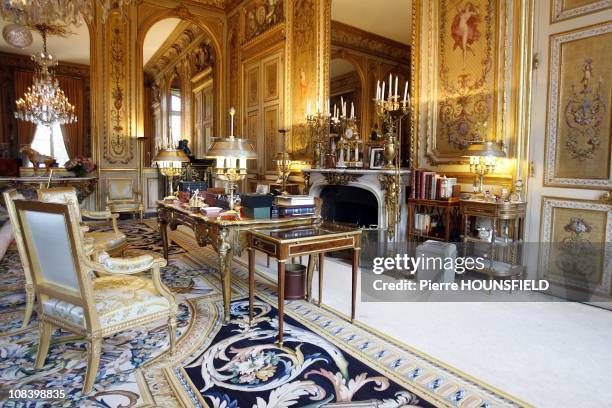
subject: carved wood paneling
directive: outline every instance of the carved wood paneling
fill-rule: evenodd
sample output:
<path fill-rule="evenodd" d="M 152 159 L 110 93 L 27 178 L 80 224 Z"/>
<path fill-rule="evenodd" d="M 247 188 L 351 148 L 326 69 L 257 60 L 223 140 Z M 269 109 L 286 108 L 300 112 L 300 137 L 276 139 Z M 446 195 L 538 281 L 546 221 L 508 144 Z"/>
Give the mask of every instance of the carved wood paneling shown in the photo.
<path fill-rule="evenodd" d="M 130 163 L 134 157 L 133 141 L 130 137 L 129 109 L 128 90 L 129 86 L 128 69 L 130 60 L 129 55 L 129 48 L 127 43 L 128 35 L 128 21 L 124 15 L 115 11 L 108 17 L 104 40 L 107 45 L 104 49 L 105 56 L 104 61 L 105 68 L 104 89 L 104 105 L 106 110 L 103 149 L 103 160 L 108 164 L 117 164 L 124 165 Z"/>

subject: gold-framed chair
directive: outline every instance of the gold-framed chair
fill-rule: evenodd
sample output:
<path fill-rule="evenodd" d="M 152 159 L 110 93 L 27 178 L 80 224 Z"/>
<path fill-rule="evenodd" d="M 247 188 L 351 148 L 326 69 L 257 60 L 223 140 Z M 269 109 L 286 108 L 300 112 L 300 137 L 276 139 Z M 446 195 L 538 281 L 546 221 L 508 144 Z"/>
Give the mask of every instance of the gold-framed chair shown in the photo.
<path fill-rule="evenodd" d="M 23 320 L 22 327 L 26 327 L 29 323 L 33 311 L 35 299 L 35 294 L 30 267 L 27 261 L 27 253 L 24 244 L 21 231 L 13 201 L 18 199 L 22 200 L 24 199 L 23 195 L 19 193 L 14 189 L 10 189 L 2 193 L 12 227 L 16 244 L 23 269 L 25 277 L 26 306 Z"/>
<path fill-rule="evenodd" d="M 151 255 L 144 255 L 134 258 L 118 259 L 107 257 L 101 263 L 91 260 L 93 247 L 84 245 L 77 214 L 70 204 L 45 203 L 37 201 L 13 200 L 30 266 L 35 290 L 38 300 L 39 320 L 39 343 L 35 366 L 38 370 L 43 367 L 50 346 L 51 334 L 55 326 L 84 337 L 89 344 L 87 352 L 87 368 L 83 388 L 84 395 L 91 391 L 99 367 L 103 338 L 133 327 L 141 326 L 162 319 L 167 319 L 169 333 L 170 353 L 174 351 L 176 340 L 176 319 L 177 307 L 174 297 L 161 281 L 160 268 L 167 264 L 163 258 L 155 258 Z M 134 275 L 151 269 L 151 278 Z M 105 273 L 109 276 L 93 277 L 94 273 Z"/>
<path fill-rule="evenodd" d="M 86 225 L 83 229 L 85 237 L 92 239 L 94 248 L 98 251 L 104 251 L 114 255 L 122 255 L 127 246 L 127 237 L 119 230 L 117 220 L 119 215 L 113 214 L 108 210 L 102 211 L 91 211 L 80 208 L 76 191 L 74 187 L 56 187 L 52 188 L 42 188 L 37 190 L 38 199 L 43 202 L 62 203 L 66 203 L 71 204 L 78 215 L 79 222 L 82 222 L 84 217 L 85 219 L 111 221 L 113 229 L 112 231 L 90 231 Z"/>
<path fill-rule="evenodd" d="M 105 180 L 106 188 L 106 209 L 114 214 L 129 213 L 134 214 L 138 213 L 140 222 L 143 218 L 144 208 L 141 198 L 141 194 L 138 190 L 134 188 L 134 182 L 133 178 L 118 178 L 112 177 Z"/>

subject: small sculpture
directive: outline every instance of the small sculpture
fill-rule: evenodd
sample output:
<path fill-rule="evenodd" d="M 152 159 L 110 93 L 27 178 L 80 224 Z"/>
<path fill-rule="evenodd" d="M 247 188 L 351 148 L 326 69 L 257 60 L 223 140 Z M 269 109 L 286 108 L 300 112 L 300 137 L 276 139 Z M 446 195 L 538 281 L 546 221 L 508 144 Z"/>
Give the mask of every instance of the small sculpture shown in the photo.
<path fill-rule="evenodd" d="M 186 156 L 191 156 L 191 151 L 189 147 L 188 146 L 189 141 L 187 139 L 183 139 L 178 142 L 178 149 L 182 149 Z"/>
<path fill-rule="evenodd" d="M 47 172 L 52 168 L 55 163 L 55 159 L 51 156 L 43 155 L 30 147 L 31 146 L 25 146 L 20 149 L 20 153 L 24 154 L 30 161 L 33 165 L 34 173 L 37 174 L 41 163 L 44 163 Z"/>

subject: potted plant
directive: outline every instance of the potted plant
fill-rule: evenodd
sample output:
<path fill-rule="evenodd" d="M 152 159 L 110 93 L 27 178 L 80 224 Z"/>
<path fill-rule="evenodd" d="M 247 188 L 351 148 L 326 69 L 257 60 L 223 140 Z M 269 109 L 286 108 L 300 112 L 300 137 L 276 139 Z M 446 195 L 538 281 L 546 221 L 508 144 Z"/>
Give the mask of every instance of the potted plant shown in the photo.
<path fill-rule="evenodd" d="M 65 170 L 72 171 L 76 177 L 83 177 L 92 172 L 96 169 L 96 165 L 93 162 L 91 158 L 83 156 L 78 156 L 71 159 L 63 165 L 67 169 Z"/>

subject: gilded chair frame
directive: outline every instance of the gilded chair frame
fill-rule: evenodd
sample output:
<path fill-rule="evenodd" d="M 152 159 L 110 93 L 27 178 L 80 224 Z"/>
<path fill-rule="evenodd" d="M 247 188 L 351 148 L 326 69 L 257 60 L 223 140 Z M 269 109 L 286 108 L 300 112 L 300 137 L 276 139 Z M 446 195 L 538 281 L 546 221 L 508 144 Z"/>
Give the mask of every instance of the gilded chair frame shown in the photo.
<path fill-rule="evenodd" d="M 14 236 L 18 251 L 20 257 L 25 278 L 25 282 L 24 286 L 26 294 L 26 305 L 25 312 L 22 324 L 22 328 L 28 325 L 33 311 L 35 299 L 35 294 L 31 271 L 29 263 L 27 259 L 27 254 L 19 222 L 13 201 L 17 199 L 24 199 L 24 197 L 14 189 L 11 189 L 4 192 L 3 193 L 4 202 L 13 228 Z"/>
<path fill-rule="evenodd" d="M 142 221 L 144 213 L 144 206 L 142 200 L 142 195 L 140 191 L 134 188 L 134 179 L 129 177 L 110 177 L 105 179 L 105 186 L 106 196 L 105 200 L 106 210 L 114 214 L 129 213 L 134 214 L 138 213 L 140 222 Z M 132 193 L 135 198 L 131 199 L 111 199 L 109 194 L 110 190 L 110 184 L 114 181 L 122 181 L 129 182 Z M 136 209 L 112 209 L 112 203 L 122 204 L 123 203 L 132 203 L 139 206 Z"/>
<path fill-rule="evenodd" d="M 118 214 L 112 214 L 109 210 L 99 211 L 92 211 L 80 208 L 77 198 L 76 189 L 73 187 L 54 187 L 52 188 L 43 188 L 37 189 L 37 196 L 39 201 L 44 202 L 55 202 L 56 197 L 64 195 L 66 197 L 61 201 L 72 205 L 77 216 L 77 220 L 82 223 L 84 218 L 99 221 L 106 221 L 111 220 L 113 231 L 117 236 L 124 235 L 120 230 L 118 226 Z M 106 247 L 98 248 L 112 254 L 117 254 L 122 255 L 127 246 L 127 241 L 115 247 Z M 89 229 L 85 224 L 82 229 L 86 237 Z M 96 240 L 94 236 L 94 246 Z"/>
<path fill-rule="evenodd" d="M 83 388 L 83 394 L 91 392 L 99 366 L 103 338 L 133 327 L 140 326 L 167 318 L 171 353 L 173 353 L 176 345 L 176 314 L 178 309 L 174 297 L 161 280 L 160 268 L 167 263 L 163 258 L 153 259 L 148 265 L 122 272 L 129 275 L 151 270 L 151 279 L 158 294 L 167 300 L 169 306 L 167 310 L 143 315 L 137 318 L 103 327 L 102 328 L 96 307 L 92 277 L 93 273 L 117 273 L 106 266 L 91 259 L 93 247 L 84 244 L 77 212 L 70 204 L 46 203 L 35 201 L 13 200 L 22 234 L 25 250 L 30 267 L 35 291 L 39 301 L 38 306 L 40 323 L 39 328 L 40 339 L 34 368 L 42 369 L 48 352 L 53 328 L 58 327 L 83 337 L 89 344 L 87 351 L 87 368 Z M 58 285 L 47 281 L 43 275 L 29 225 L 24 213 L 30 211 L 62 215 L 65 220 L 71 253 L 73 257 L 72 261 L 78 281 L 78 290 Z M 49 299 L 56 299 L 68 302 L 83 309 L 84 327 L 71 322 L 67 319 L 60 319 L 46 313 L 43 309 L 43 302 Z"/>

